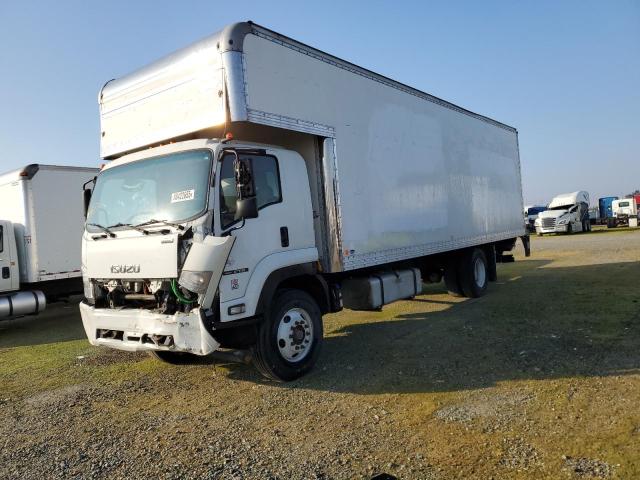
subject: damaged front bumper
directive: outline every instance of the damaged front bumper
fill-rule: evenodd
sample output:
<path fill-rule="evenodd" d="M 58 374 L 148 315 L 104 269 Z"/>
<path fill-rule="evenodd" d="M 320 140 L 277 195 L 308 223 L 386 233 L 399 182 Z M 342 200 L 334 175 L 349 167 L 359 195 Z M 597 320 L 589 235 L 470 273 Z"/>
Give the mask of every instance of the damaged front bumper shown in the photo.
<path fill-rule="evenodd" d="M 96 308 L 82 301 L 80 308 L 84 329 L 91 344 L 104 346 L 127 351 L 171 351 L 191 353 L 197 355 L 207 355 L 218 349 L 220 345 L 208 332 L 205 327 L 200 309 L 195 309 L 188 313 L 176 313 L 172 315 L 159 314 L 140 309 L 118 309 Z"/>

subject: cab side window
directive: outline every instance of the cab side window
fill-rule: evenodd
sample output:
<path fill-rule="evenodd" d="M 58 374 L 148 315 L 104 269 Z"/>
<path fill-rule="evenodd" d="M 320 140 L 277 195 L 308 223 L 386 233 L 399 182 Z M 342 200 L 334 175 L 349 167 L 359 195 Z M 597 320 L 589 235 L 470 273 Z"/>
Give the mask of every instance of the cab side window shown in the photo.
<path fill-rule="evenodd" d="M 247 159 L 251 162 L 253 173 L 257 204 L 259 210 L 282 201 L 280 177 L 277 157 L 266 155 L 253 155 L 241 154 L 242 160 Z M 235 157 L 230 154 L 223 156 L 220 179 L 220 197 L 221 225 L 224 230 L 236 221 L 235 217 L 236 209 L 236 185 L 233 165 Z"/>

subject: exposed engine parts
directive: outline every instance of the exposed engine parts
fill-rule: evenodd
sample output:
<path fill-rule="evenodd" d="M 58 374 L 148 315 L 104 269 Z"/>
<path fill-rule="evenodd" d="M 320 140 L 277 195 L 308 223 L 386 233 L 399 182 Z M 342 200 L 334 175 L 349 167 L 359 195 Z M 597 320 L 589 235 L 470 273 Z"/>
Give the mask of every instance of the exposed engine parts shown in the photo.
<path fill-rule="evenodd" d="M 144 308 L 159 313 L 172 315 L 177 312 L 189 312 L 197 303 L 197 295 L 181 286 L 174 280 L 169 279 L 137 280 L 122 280 L 112 279 L 108 280 L 93 280 L 95 301 L 97 305 L 114 309 L 131 308 Z"/>

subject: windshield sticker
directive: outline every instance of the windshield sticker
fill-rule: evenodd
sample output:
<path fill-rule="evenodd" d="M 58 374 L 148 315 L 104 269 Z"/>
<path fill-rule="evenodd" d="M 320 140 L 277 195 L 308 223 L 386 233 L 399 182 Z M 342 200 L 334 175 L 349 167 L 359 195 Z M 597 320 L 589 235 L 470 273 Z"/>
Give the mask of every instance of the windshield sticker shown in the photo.
<path fill-rule="evenodd" d="M 189 189 L 191 190 L 186 190 L 178 192 L 173 192 L 171 195 L 171 203 L 175 203 L 180 202 L 193 200 L 195 197 L 195 190 L 193 189 Z"/>

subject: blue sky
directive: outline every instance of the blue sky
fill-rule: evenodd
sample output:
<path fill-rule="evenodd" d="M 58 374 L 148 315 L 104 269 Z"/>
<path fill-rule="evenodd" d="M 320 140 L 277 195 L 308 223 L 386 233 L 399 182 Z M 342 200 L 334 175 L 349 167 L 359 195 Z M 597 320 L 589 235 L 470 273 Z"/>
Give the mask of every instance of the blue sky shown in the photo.
<path fill-rule="evenodd" d="M 140 1 L 0 1 L 0 172 L 31 163 L 99 165 L 97 93 L 102 84 L 236 21 L 249 19 L 323 50 L 513 126 L 519 130 L 524 192 L 526 202 L 546 202 L 556 193 L 586 188 L 594 199 L 602 195 L 625 194 L 640 187 L 640 1 L 534 1 L 350 2 L 204 1 L 182 2 Z"/>

